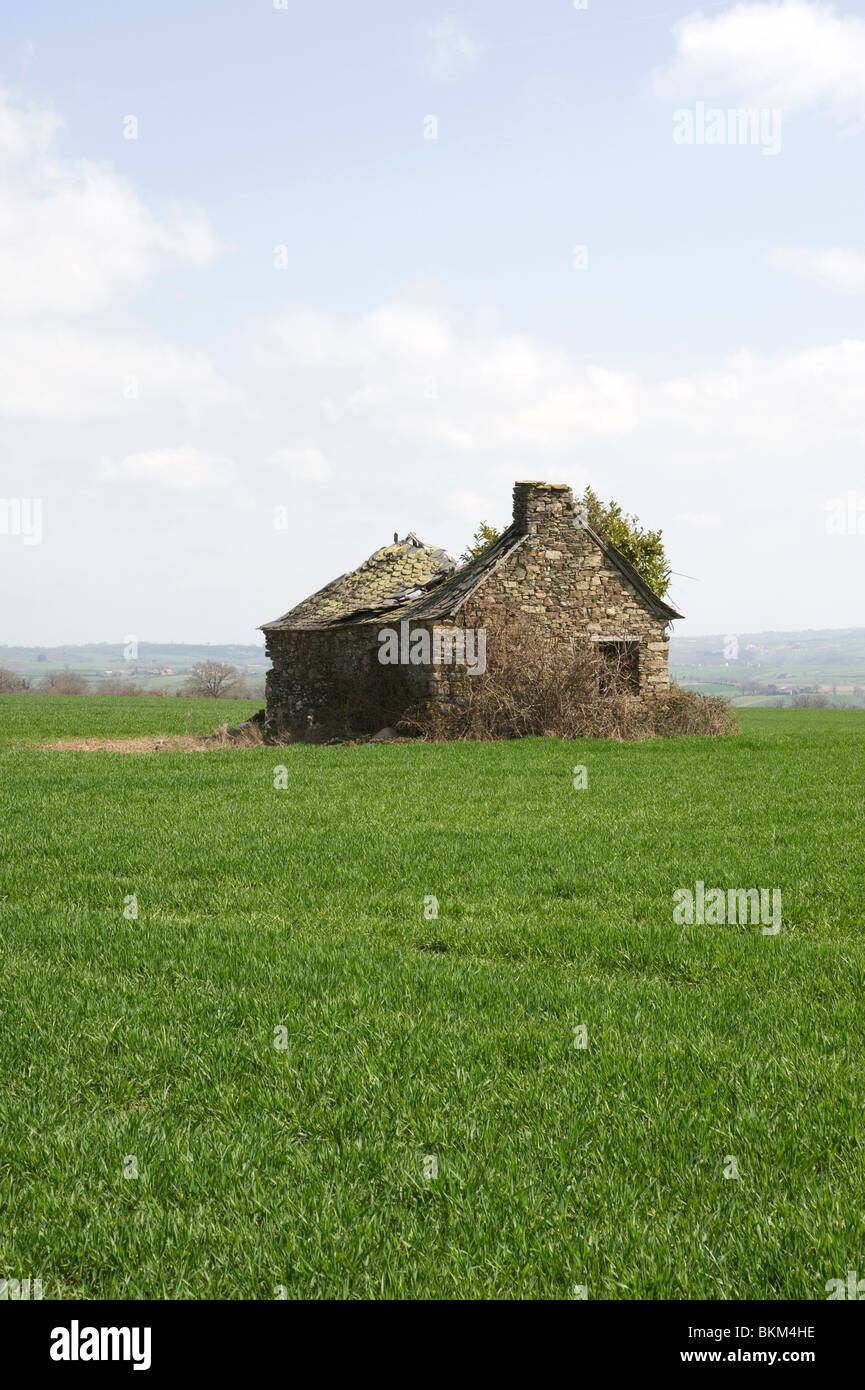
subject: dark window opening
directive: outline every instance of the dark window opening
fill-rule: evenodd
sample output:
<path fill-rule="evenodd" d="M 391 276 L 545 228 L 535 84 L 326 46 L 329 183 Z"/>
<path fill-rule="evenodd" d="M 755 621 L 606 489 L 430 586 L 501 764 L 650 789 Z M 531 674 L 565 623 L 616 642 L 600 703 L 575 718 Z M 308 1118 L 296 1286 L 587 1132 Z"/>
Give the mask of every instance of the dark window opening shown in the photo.
<path fill-rule="evenodd" d="M 602 642 L 597 645 L 602 661 L 599 682 L 599 690 L 601 694 L 608 694 L 625 692 L 639 695 L 639 650 L 640 644 L 638 640 L 626 640 L 624 641 Z"/>

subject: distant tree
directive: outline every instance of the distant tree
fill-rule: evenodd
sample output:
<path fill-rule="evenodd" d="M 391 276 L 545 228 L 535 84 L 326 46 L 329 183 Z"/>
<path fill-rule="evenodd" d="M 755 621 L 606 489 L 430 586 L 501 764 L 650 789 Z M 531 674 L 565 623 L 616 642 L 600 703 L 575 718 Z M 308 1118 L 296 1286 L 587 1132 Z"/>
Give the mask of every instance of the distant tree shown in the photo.
<path fill-rule="evenodd" d="M 482 553 L 499 538 L 502 532 L 482 520 L 466 550 L 460 558 L 463 563 L 468 563 Z"/>
<path fill-rule="evenodd" d="M 238 698 L 247 695 L 246 686 L 237 668 L 227 663 L 209 660 L 195 664 L 183 687 L 183 694 L 199 697 L 220 698 Z"/>
<path fill-rule="evenodd" d="M 671 573 L 667 560 L 660 530 L 654 531 L 643 529 L 635 516 L 624 514 L 620 505 L 612 501 L 604 503 L 592 488 L 587 486 L 581 497 L 576 499 L 577 514 L 583 516 L 591 528 L 601 533 L 634 567 L 640 576 L 658 597 L 663 597 L 668 591 Z"/>
<path fill-rule="evenodd" d="M 56 694 L 71 695 L 80 695 L 86 693 L 88 688 L 86 680 L 78 673 L 65 668 L 64 670 L 51 672 L 42 679 L 39 688 L 43 692 Z"/>
<path fill-rule="evenodd" d="M 147 693 L 143 687 L 133 682 L 115 678 L 102 680 L 97 685 L 95 693 L 101 696 L 134 696 Z"/>
<path fill-rule="evenodd" d="M 797 694 L 792 697 L 792 708 L 804 708 L 808 709 L 819 708 L 825 708 L 829 706 L 830 702 L 825 694 L 818 693 L 816 694 Z"/>
<path fill-rule="evenodd" d="M 30 688 L 30 683 L 29 678 L 20 676 L 10 670 L 0 667 L 0 693 L 17 693 L 25 691 Z"/>

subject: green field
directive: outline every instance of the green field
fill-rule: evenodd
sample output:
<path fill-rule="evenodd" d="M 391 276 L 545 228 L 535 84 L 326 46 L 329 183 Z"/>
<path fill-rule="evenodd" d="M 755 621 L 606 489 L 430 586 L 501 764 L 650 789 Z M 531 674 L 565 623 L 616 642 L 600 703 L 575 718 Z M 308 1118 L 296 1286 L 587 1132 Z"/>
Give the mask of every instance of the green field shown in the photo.
<path fill-rule="evenodd" d="M 28 746 L 66 736 L 185 732 L 191 703 L 197 731 L 225 722 L 228 702 L 0 696 L 0 776 L 0 1039 L 0 1277 L 42 1278 L 45 1298 L 249 1298 L 298 1297 L 569 1298 L 583 1285 L 591 1298 L 826 1298 L 825 1282 L 865 1268 L 865 712 L 743 710 L 741 737 L 622 744 L 531 739 L 507 744 L 311 746 L 138 754 L 48 751 Z M 782 928 L 673 925 L 672 892 L 700 879 L 710 886 L 781 888 Z M 574 766 L 587 767 L 588 789 L 574 790 Z M 138 919 L 123 915 L 135 894 Z"/>
<path fill-rule="evenodd" d="M 205 699 L 178 697 L 54 696 L 54 695 L 0 695 L 0 747 L 39 745 L 66 738 L 112 739 L 141 737 L 149 734 L 182 735 L 207 734 L 222 725 L 234 726 L 263 707 L 260 700 Z"/>

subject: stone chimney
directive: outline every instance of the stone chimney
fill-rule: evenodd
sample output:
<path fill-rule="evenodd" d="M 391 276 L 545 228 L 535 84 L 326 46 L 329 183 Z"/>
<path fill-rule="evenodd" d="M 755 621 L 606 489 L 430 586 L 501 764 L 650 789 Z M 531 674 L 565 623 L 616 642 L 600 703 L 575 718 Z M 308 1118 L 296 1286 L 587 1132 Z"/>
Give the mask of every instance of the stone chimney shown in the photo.
<path fill-rule="evenodd" d="M 517 529 L 524 534 L 535 536 L 540 535 L 560 521 L 564 512 L 573 508 L 573 496 L 570 486 L 536 481 L 517 481 L 513 490 L 513 522 Z"/>

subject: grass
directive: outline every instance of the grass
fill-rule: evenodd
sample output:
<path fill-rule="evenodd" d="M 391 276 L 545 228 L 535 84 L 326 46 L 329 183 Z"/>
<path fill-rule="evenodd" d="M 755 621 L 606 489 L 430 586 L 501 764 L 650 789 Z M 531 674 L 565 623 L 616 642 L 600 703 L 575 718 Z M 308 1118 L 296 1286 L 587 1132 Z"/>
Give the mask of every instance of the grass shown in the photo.
<path fill-rule="evenodd" d="M 24 694 L 20 695 L 0 695 L 0 748 L 31 744 L 38 745 L 63 738 L 88 737 L 108 739 L 134 737 L 155 733 L 168 735 L 209 733 L 222 724 L 235 725 L 263 707 L 262 700 L 206 699 L 155 696 L 115 697 Z"/>
<path fill-rule="evenodd" d="M 46 1297 L 272 1298 L 280 1285 L 290 1297 L 568 1298 L 579 1284 L 594 1298 L 825 1298 L 825 1282 L 862 1266 L 865 1183 L 863 1024 L 865 885 L 865 713 L 744 710 L 740 738 L 626 744 L 527 740 L 508 744 L 259 748 L 136 756 L 7 748 L 0 753 L 0 1043 L 4 1064 L 0 1095 L 0 1276 L 43 1278 Z M 58 700 L 0 697 L 0 727 L 8 745 L 105 730 L 113 736 L 177 732 L 177 700 Z M 700 879 L 708 885 L 781 887 L 784 925 L 776 938 L 755 927 L 674 927 L 671 893 Z M 588 790 L 573 789 L 576 764 L 588 767 Z M 138 919 L 124 917 L 124 899 L 136 895 Z M 200 719 L 223 722 L 224 701 Z M 574 1047 L 582 1023 L 589 1046 Z"/>

